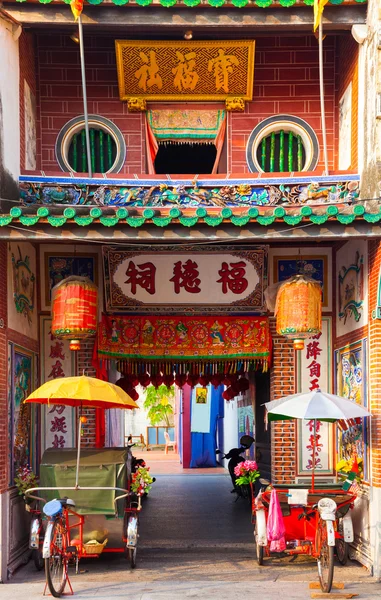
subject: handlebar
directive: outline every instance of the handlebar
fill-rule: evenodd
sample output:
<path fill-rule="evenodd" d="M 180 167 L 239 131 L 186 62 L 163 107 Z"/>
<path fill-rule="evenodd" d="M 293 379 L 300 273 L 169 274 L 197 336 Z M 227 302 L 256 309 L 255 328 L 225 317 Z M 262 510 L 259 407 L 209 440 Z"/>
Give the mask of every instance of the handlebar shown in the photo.
<path fill-rule="evenodd" d="M 127 497 L 135 495 L 134 493 L 130 491 L 123 488 L 115 487 L 96 487 L 94 486 L 90 487 L 86 486 L 82 487 L 78 486 L 76 487 L 41 487 L 31 488 L 25 491 L 25 496 L 41 501 L 45 503 L 48 501 L 43 498 L 41 498 L 32 494 L 34 492 L 38 490 L 47 491 L 60 491 L 64 490 L 66 491 L 91 490 L 118 491 L 124 493 L 114 498 L 114 503 L 115 515 L 117 515 L 117 501 Z M 141 508 L 141 499 L 138 495 L 138 510 L 142 509 Z"/>

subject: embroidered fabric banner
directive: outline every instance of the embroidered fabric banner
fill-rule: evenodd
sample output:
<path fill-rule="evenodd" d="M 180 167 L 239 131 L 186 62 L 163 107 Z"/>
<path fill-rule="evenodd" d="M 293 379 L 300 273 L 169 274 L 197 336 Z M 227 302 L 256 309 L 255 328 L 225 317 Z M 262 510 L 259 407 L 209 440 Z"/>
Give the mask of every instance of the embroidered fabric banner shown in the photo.
<path fill-rule="evenodd" d="M 178 141 L 185 142 L 214 142 L 225 117 L 225 110 L 149 110 L 147 113 L 147 118 L 152 131 L 158 142 L 174 142 Z"/>
<path fill-rule="evenodd" d="M 230 364 L 232 370 L 258 368 L 267 369 L 270 361 L 271 341 L 268 319 L 264 317 L 158 317 L 103 315 L 98 330 L 98 359 L 111 359 L 139 364 L 143 368 L 148 369 L 152 362 L 162 364 L 185 363 L 184 372 L 191 370 L 190 364 L 207 363 L 209 373 L 226 372 L 226 363 Z"/>

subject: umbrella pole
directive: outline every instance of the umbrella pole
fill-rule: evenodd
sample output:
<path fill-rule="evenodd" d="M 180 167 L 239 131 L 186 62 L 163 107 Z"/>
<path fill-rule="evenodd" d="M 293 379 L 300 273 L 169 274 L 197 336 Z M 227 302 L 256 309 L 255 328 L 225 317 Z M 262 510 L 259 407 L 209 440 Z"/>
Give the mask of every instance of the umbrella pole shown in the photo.
<path fill-rule="evenodd" d="M 316 419 L 314 419 L 314 423 L 313 442 L 313 448 L 312 467 L 312 491 L 314 491 L 315 487 L 315 461 L 316 441 Z"/>
<path fill-rule="evenodd" d="M 76 477 L 75 488 L 77 489 L 79 486 L 79 468 L 80 460 L 81 440 L 81 435 L 82 425 L 81 414 L 78 419 L 79 423 L 78 430 L 77 456 L 76 473 Z"/>

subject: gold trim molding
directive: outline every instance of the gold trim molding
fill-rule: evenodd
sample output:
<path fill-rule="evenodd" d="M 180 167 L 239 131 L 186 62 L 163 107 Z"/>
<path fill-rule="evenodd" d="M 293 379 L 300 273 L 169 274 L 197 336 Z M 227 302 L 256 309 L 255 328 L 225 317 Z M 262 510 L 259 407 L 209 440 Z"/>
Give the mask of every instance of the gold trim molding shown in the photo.
<path fill-rule="evenodd" d="M 242 99 L 242 102 L 253 99 L 255 41 L 236 41 L 226 40 L 217 42 L 213 41 L 133 41 L 115 40 L 120 100 L 125 101 L 133 100 L 132 110 L 146 110 L 141 108 L 135 108 L 138 104 L 137 100 L 164 101 L 218 101 Z M 239 110 L 234 108 L 227 110 Z"/>

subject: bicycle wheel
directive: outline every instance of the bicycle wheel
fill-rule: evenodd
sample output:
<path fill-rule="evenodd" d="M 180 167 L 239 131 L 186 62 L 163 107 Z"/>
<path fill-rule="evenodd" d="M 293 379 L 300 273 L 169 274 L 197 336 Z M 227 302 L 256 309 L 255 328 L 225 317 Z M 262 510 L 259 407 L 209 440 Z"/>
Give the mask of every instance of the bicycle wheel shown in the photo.
<path fill-rule="evenodd" d="M 36 570 L 40 571 L 43 569 L 44 565 L 44 559 L 42 558 L 42 554 L 40 549 L 34 549 L 32 552 L 32 556 Z"/>
<path fill-rule="evenodd" d="M 349 546 L 347 542 L 345 542 L 343 538 L 344 534 L 343 528 L 342 519 L 339 519 L 338 526 L 338 532 L 341 537 L 336 539 L 335 543 L 337 558 L 341 565 L 345 565 L 348 560 L 349 550 Z"/>
<path fill-rule="evenodd" d="M 133 569 L 136 568 L 136 560 L 137 548 L 135 547 L 133 548 L 129 548 L 128 550 L 128 554 L 131 568 Z"/>
<path fill-rule="evenodd" d="M 327 527 L 325 521 L 319 521 L 317 536 L 317 548 L 319 551 L 319 556 L 317 560 L 318 574 L 321 590 L 326 593 L 330 592 L 332 586 L 334 567 L 334 547 L 328 545 Z"/>
<path fill-rule="evenodd" d="M 67 534 L 64 522 L 62 518 L 57 518 L 54 523 L 51 540 L 50 551 L 51 556 L 45 559 L 45 568 L 46 578 L 49 590 L 53 597 L 60 597 L 64 590 L 67 579 L 67 558 L 66 554 L 67 540 Z"/>
<path fill-rule="evenodd" d="M 137 545 L 139 536 L 138 532 L 139 526 L 139 520 L 137 514 L 128 516 L 126 537 L 127 539 L 127 556 L 130 562 L 131 568 L 136 568 L 136 563 Z"/>
<path fill-rule="evenodd" d="M 255 534 L 256 550 L 257 562 L 259 566 L 263 565 L 264 557 L 264 547 L 260 545 L 259 546 L 258 539 L 257 529 L 257 525 L 256 523 L 255 530 Z"/>

